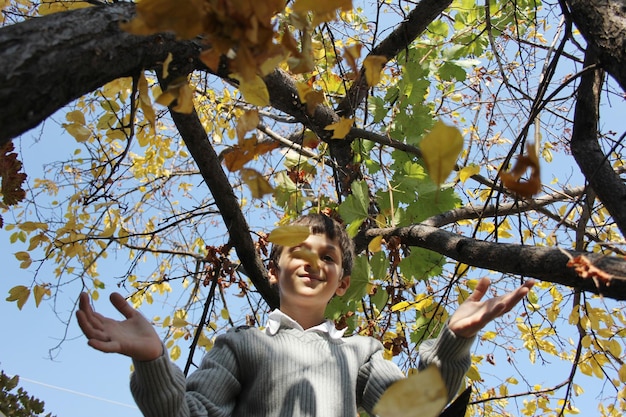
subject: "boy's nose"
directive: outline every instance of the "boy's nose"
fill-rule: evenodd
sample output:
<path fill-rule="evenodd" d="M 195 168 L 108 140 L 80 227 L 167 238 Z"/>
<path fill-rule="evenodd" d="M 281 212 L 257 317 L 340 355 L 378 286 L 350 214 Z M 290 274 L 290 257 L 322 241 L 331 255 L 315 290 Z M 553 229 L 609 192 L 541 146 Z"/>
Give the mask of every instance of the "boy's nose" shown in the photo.
<path fill-rule="evenodd" d="M 316 252 L 306 249 L 299 249 L 292 252 L 292 255 L 294 258 L 301 259 L 308 263 L 311 268 L 315 273 L 319 272 L 320 268 L 320 259 Z"/>

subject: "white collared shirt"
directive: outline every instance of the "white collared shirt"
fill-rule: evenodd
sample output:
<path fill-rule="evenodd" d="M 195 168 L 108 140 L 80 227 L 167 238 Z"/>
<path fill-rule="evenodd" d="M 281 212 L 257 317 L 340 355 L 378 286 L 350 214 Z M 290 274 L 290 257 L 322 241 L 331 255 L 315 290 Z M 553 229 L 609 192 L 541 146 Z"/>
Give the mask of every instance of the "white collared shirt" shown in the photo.
<path fill-rule="evenodd" d="M 281 327 L 298 329 L 304 332 L 314 331 L 328 333 L 330 338 L 334 339 L 338 339 L 342 338 L 346 329 L 337 330 L 333 322 L 328 320 L 318 325 L 305 330 L 301 325 L 289 316 L 278 309 L 271 311 L 268 317 L 268 321 L 265 328 L 266 333 L 273 336 L 278 332 Z"/>

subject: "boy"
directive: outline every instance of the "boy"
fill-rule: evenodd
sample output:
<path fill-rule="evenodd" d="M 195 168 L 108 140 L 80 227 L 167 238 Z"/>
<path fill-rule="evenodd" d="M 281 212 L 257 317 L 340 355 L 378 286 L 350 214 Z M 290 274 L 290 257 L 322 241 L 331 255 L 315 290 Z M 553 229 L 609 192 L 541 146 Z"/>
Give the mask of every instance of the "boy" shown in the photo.
<path fill-rule="evenodd" d="M 120 322 L 105 317 L 92 311 L 87 294 L 82 293 L 77 318 L 90 346 L 101 351 L 121 353 L 132 358 L 135 369 L 130 384 L 133 395 L 144 416 L 305 416 L 332 417 L 355 416 L 359 406 L 370 413 L 385 389 L 404 375 L 393 362 L 383 359 L 383 347 L 377 340 L 363 336 L 344 337 L 324 315 L 326 305 L 334 295 L 343 295 L 349 286 L 353 257 L 352 242 L 338 223 L 321 214 L 303 216 L 294 223 L 309 226 L 311 233 L 305 241 L 294 247 L 273 247 L 268 272 L 271 283 L 278 286 L 280 297 L 280 309 L 271 312 L 265 331 L 246 327 L 235 328 L 215 339 L 215 345 L 205 356 L 199 368 L 185 380 L 183 373 L 169 360 L 161 341 L 151 324 L 118 294 L 112 294 L 111 302 L 127 319 Z M 480 301 L 490 285 L 485 277 L 479 283 L 474 293 L 455 312 L 437 339 L 423 343 L 420 347 L 420 368 L 433 363 L 439 367 L 451 398 L 455 395 L 470 364 L 469 350 L 478 331 L 494 318 L 507 312 L 528 293 L 534 282 L 528 282 L 511 293 L 485 301 Z"/>

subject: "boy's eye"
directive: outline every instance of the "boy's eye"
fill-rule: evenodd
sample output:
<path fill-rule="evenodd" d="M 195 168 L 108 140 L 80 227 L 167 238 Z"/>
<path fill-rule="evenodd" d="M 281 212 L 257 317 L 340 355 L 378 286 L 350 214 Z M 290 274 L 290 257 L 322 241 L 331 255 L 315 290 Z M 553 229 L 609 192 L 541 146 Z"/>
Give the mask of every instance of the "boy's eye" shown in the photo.
<path fill-rule="evenodd" d="M 329 255 L 325 255 L 321 258 L 326 262 L 333 263 L 335 262 L 335 258 L 333 256 Z"/>

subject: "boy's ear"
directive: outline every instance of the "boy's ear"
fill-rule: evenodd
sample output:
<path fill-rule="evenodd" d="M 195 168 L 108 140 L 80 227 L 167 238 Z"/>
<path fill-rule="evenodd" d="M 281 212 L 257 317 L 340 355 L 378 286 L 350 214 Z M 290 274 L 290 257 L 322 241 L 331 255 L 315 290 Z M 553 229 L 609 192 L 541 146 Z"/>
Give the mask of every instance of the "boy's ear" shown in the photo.
<path fill-rule="evenodd" d="M 268 280 L 271 285 L 275 285 L 278 284 L 278 269 L 274 261 L 270 259 L 268 266 Z"/>
<path fill-rule="evenodd" d="M 350 285 L 350 275 L 346 275 L 339 281 L 338 286 L 335 293 L 336 295 L 341 296 L 345 294 Z"/>

